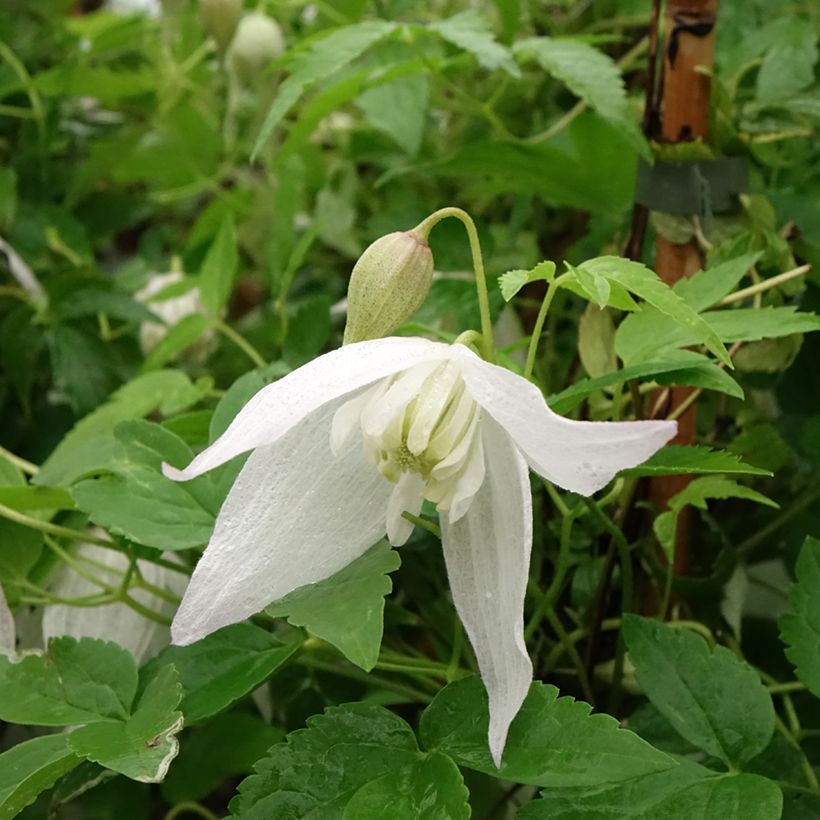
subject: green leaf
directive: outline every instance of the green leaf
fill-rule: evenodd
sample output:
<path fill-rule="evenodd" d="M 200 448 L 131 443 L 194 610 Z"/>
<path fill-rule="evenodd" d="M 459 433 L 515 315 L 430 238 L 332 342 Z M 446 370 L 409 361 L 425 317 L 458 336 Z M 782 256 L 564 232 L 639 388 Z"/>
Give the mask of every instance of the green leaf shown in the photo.
<path fill-rule="evenodd" d="M 620 129 L 630 142 L 648 161 L 651 157 L 651 152 L 638 124 L 637 118 L 628 102 L 620 69 L 610 57 L 588 43 L 568 38 L 533 37 L 516 42 L 514 49 L 516 56 L 533 59 L 545 70 L 557 78 L 601 116 Z"/>
<path fill-rule="evenodd" d="M 543 261 L 530 270 L 512 270 L 505 273 L 499 278 L 499 285 L 504 299 L 507 303 L 517 294 L 519 290 L 527 284 L 537 281 L 552 281 L 556 267 L 554 262 L 548 261 Z"/>
<path fill-rule="evenodd" d="M 116 644 L 87 638 L 79 640 L 67 637 L 51 639 L 45 653 L 29 654 L 15 660 L 0 654 L 0 719 L 13 723 L 47 726 L 65 726 L 123 718 L 128 715 L 137 687 L 137 670 L 132 655 Z"/>
<path fill-rule="evenodd" d="M 786 656 L 795 667 L 798 678 L 804 683 L 815 696 L 820 697 L 820 540 L 809 536 L 802 545 L 796 565 L 796 581 L 789 591 L 789 599 L 794 611 L 780 618 L 781 637 L 786 645 Z"/>
<path fill-rule="evenodd" d="M 211 316 L 218 317 L 227 303 L 230 295 L 238 263 L 238 255 L 236 235 L 232 212 L 227 211 L 214 240 L 208 251 L 199 274 L 199 284 L 202 303 Z"/>
<path fill-rule="evenodd" d="M 737 454 L 726 451 L 717 450 L 704 446 L 689 446 L 667 445 L 640 466 L 623 470 L 620 475 L 633 476 L 672 475 L 705 473 L 772 476 L 770 471 L 743 462 Z"/>
<path fill-rule="evenodd" d="M 150 321 L 157 322 L 158 318 L 143 304 L 135 300 L 131 294 L 113 289 L 103 280 L 93 286 L 70 291 L 62 296 L 54 307 L 63 319 L 76 319 L 103 313 L 112 318 L 138 322 Z"/>
<path fill-rule="evenodd" d="M 175 710 L 182 696 L 175 668 L 169 664 L 149 681 L 138 702 L 135 711 L 125 721 L 94 723 L 75 729 L 69 736 L 69 746 L 78 754 L 137 781 L 149 783 L 162 781 L 179 748 L 176 736 L 183 724 L 182 714 Z"/>
<path fill-rule="evenodd" d="M 0 487 L 0 504 L 22 511 L 31 510 L 65 510 L 74 508 L 74 503 L 69 493 L 62 488 L 27 486 Z"/>
<path fill-rule="evenodd" d="M 47 332 L 55 383 L 58 389 L 63 392 L 78 415 L 84 415 L 99 405 L 118 382 L 115 363 L 110 348 L 98 338 L 69 325 L 58 325 Z"/>
<path fill-rule="evenodd" d="M 429 78 L 421 75 L 401 76 L 389 82 L 368 89 L 359 95 L 357 104 L 373 127 L 387 134 L 405 151 L 413 157 L 418 153 L 424 133 L 429 95 Z"/>
<path fill-rule="evenodd" d="M 266 608 L 266 613 L 274 617 L 286 617 L 292 625 L 304 627 L 313 634 L 337 647 L 349 660 L 368 672 L 376 665 L 380 649 L 383 629 L 384 597 L 393 589 L 389 574 L 400 567 L 400 555 L 385 542 L 379 542 L 360 557 L 326 580 L 298 589 Z"/>
<path fill-rule="evenodd" d="M 783 794 L 774 782 L 758 775 L 744 774 L 727 777 L 682 757 L 678 766 L 663 772 L 623 783 L 596 789 L 552 789 L 544 792 L 542 799 L 530 802 L 515 816 L 520 820 L 627 820 L 747 820 L 780 820 Z"/>
<path fill-rule="evenodd" d="M 140 370 L 144 373 L 152 371 L 164 366 L 181 352 L 196 343 L 211 327 L 211 321 L 203 315 L 195 313 L 184 317 L 164 334 L 142 363 Z"/>
<path fill-rule="evenodd" d="M 816 27 L 797 17 L 792 17 L 779 31 L 779 35 L 775 43 L 766 54 L 757 77 L 757 100 L 761 102 L 769 102 L 795 95 L 814 82 L 814 66 L 818 58 L 818 35 Z"/>
<path fill-rule="evenodd" d="M 160 549 L 177 550 L 200 546 L 210 539 L 220 499 L 210 476 L 203 476 L 190 482 L 178 483 L 166 478 L 160 471 L 163 460 L 177 467 L 186 466 L 194 456 L 184 442 L 169 430 L 148 421 L 131 420 L 120 423 L 114 433 L 122 445 L 121 451 L 106 467 L 113 474 L 81 481 L 74 485 L 71 492 L 78 507 L 88 514 L 93 522 L 139 543 Z"/>
<path fill-rule="evenodd" d="M 143 668 L 143 677 L 149 680 L 162 673 L 165 668 L 172 666 L 177 670 L 184 693 L 181 708 L 189 725 L 222 711 L 252 691 L 264 681 L 300 647 L 300 641 L 286 645 L 261 628 L 248 624 L 235 624 L 224 628 L 189 646 L 168 646 Z"/>
<path fill-rule="evenodd" d="M 229 804 L 232 815 L 247 820 L 269 820 L 273 818 L 341 818 L 346 805 L 360 788 L 388 773 L 423 760 L 413 732 L 403 720 L 383 707 L 374 704 L 353 703 L 326 709 L 324 713 L 307 719 L 307 728 L 289 733 L 286 743 L 274 746 L 255 766 L 255 774 L 240 783 L 238 796 Z M 315 766 L 320 759 L 321 771 Z"/>
<path fill-rule="evenodd" d="M 469 794 L 458 768 L 449 757 L 436 752 L 425 758 L 387 773 L 361 787 L 346 806 L 343 816 L 344 820 L 383 820 L 388 817 L 395 818 L 412 818 L 416 820 L 467 820 L 472 816 L 468 800 Z"/>
<path fill-rule="evenodd" d="M 108 401 L 76 424 L 55 449 L 32 480 L 33 484 L 48 486 L 65 486 L 100 466 L 108 463 L 120 447 L 114 436 L 114 429 L 119 422 L 127 419 L 144 417 L 166 404 L 173 402 L 192 388 L 190 380 L 184 373 L 174 370 L 161 370 L 136 377 L 111 395 Z"/>
<path fill-rule="evenodd" d="M 755 341 L 765 338 L 779 338 L 793 334 L 820 330 L 820 316 L 806 312 L 798 312 L 794 306 L 754 309 L 730 309 L 705 312 L 702 316 L 721 340 L 726 343 Z M 625 318 L 617 329 L 615 343 L 616 353 L 627 365 L 651 359 L 668 350 L 696 344 L 701 340 L 688 328 L 672 324 L 659 311 L 645 310 Z"/>
<path fill-rule="evenodd" d="M 657 516 L 653 524 L 655 534 L 668 557 L 673 556 L 678 516 L 686 506 L 692 506 L 703 510 L 707 509 L 707 500 L 735 498 L 744 499 L 778 509 L 778 504 L 760 493 L 733 480 L 715 476 L 706 476 L 691 481 L 685 488 L 670 499 L 668 503 L 669 509 Z"/>
<path fill-rule="evenodd" d="M 282 119 L 310 86 L 335 74 L 378 42 L 396 30 L 396 24 L 381 20 L 363 22 L 337 29 L 323 39 L 313 42 L 309 47 L 294 58 L 288 78 L 282 83 L 261 128 L 252 152 L 252 158 L 256 157 Z"/>
<path fill-rule="evenodd" d="M 623 633 L 638 681 L 652 703 L 667 719 L 681 736 L 710 755 L 719 758 L 729 765 L 741 768 L 767 747 L 774 730 L 775 715 L 771 697 L 755 671 L 725 647 L 717 646 L 711 651 L 702 637 L 684 629 L 675 629 L 656 621 L 629 614 L 623 619 Z"/>
<path fill-rule="evenodd" d="M 508 49 L 496 41 L 488 20 L 476 10 L 470 9 L 444 20 L 432 23 L 427 28 L 451 43 L 473 55 L 480 66 L 492 71 L 500 68 L 515 78 L 520 77 L 520 71 Z"/>
<path fill-rule="evenodd" d="M 702 354 L 687 350 L 668 351 L 662 358 L 628 366 L 620 370 L 592 379 L 583 379 L 562 391 L 549 397 L 547 402 L 556 413 L 565 414 L 571 411 L 590 395 L 600 390 L 632 380 L 652 380 L 662 384 L 674 384 L 692 386 L 715 390 L 739 398 L 743 398 L 743 390 L 731 376 Z"/>
<path fill-rule="evenodd" d="M 617 283 L 650 304 L 660 313 L 673 320 L 683 331 L 694 337 L 694 342 L 702 342 L 719 360 L 731 367 L 731 360 L 716 331 L 653 272 L 640 263 L 618 257 L 608 256 L 589 260 L 577 266 L 577 270 Z"/>
<path fill-rule="evenodd" d="M 270 747 L 284 739 L 284 731 L 270 725 L 254 714 L 236 709 L 217 716 L 201 725 L 187 730 L 182 739 L 179 755 L 173 764 L 163 784 L 163 795 L 171 804 L 200 800 L 219 787 L 227 777 L 250 774 L 256 761 L 265 754 Z"/>
<path fill-rule="evenodd" d="M 763 253 L 758 252 L 744 254 L 720 264 L 697 272 L 692 277 L 685 277 L 675 284 L 673 289 L 693 310 L 700 312 L 713 306 L 732 291 L 749 270 L 758 262 Z"/>
<path fill-rule="evenodd" d="M 556 687 L 534 682 L 521 709 L 511 725 L 500 770 L 493 764 L 487 743 L 488 713 L 486 692 L 480 678 L 470 677 L 450 684 L 441 691 L 421 716 L 420 736 L 426 748 L 448 754 L 460 765 L 515 782 L 551 787 L 574 786 L 591 786 L 624 781 L 662 771 L 675 765 L 671 758 L 652 747 L 632 732 L 619 728 L 616 719 L 604 714 L 590 714 L 591 706 L 570 697 L 559 697 Z"/>
<path fill-rule="evenodd" d="M 52 787 L 58 779 L 75 767 L 80 761 L 76 754 L 69 749 L 67 744 L 68 736 L 64 734 L 39 736 L 23 742 L 0 754 L 0 820 L 10 820 L 35 800 L 40 793 Z"/>

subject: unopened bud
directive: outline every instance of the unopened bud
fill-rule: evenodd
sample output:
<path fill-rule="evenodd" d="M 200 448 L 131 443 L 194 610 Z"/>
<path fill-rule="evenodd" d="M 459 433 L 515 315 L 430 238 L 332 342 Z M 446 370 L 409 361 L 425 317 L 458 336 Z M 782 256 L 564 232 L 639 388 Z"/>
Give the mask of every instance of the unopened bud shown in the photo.
<path fill-rule="evenodd" d="M 344 335 L 344 344 L 383 337 L 391 333 L 411 316 L 423 303 L 431 287 L 433 268 L 433 257 L 425 236 L 413 231 L 391 233 L 376 240 L 363 252 L 353 269 L 348 290 L 348 317 Z"/>
<path fill-rule="evenodd" d="M 261 72 L 284 52 L 284 39 L 281 29 L 274 19 L 260 13 L 250 13 L 241 18 L 227 54 L 228 64 L 241 82 L 247 85 L 251 84 Z"/>
<path fill-rule="evenodd" d="M 203 25 L 207 32 L 216 42 L 220 52 L 224 52 L 230 44 L 233 38 L 243 11 L 243 0 L 200 0 L 200 17 Z"/>

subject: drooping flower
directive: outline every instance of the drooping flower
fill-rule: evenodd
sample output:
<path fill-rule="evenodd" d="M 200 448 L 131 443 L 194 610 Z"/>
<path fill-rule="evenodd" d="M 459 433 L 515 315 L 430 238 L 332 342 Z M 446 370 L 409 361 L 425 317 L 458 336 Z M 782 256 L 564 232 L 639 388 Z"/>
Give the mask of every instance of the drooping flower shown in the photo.
<path fill-rule="evenodd" d="M 441 522 L 443 549 L 454 603 L 472 644 L 488 694 L 490 710 L 489 743 L 493 758 L 499 766 L 508 729 L 528 690 L 533 674 L 523 635 L 523 611 L 532 537 L 532 511 L 528 467 L 560 487 L 588 496 L 605 486 L 619 470 L 641 463 L 675 435 L 675 422 L 576 422 L 553 414 L 536 386 L 504 368 L 483 361 L 464 345 L 448 345 L 417 338 L 387 338 L 348 345 L 314 360 L 256 394 L 222 436 L 181 471 L 164 465 L 166 476 L 187 481 L 247 451 L 253 450 L 222 506 L 211 541 L 195 571 L 171 629 L 176 644 L 189 644 L 221 627 L 242 620 L 299 587 L 323 580 L 343 568 L 386 534 L 394 547 L 405 543 L 413 528 L 401 513 L 418 513 L 425 498 L 437 504 Z"/>

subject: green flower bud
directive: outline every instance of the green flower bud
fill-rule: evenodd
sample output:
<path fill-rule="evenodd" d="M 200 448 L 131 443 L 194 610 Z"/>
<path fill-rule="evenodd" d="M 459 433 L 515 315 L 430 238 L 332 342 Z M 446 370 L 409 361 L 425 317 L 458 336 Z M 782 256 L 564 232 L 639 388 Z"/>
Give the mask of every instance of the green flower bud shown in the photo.
<path fill-rule="evenodd" d="M 239 23 L 227 54 L 228 65 L 242 83 L 246 85 L 252 84 L 261 72 L 283 53 L 285 45 L 281 29 L 276 21 L 262 13 L 251 13 L 243 16 Z"/>
<path fill-rule="evenodd" d="M 344 335 L 344 344 L 378 338 L 388 335 L 410 317 L 423 303 L 431 287 L 433 268 L 433 257 L 426 238 L 416 231 L 390 233 L 376 240 L 362 254 L 354 267 L 348 289 L 348 317 Z"/>
<path fill-rule="evenodd" d="M 209 35 L 216 41 L 220 52 L 225 52 L 232 40 L 243 11 L 243 0 L 200 0 L 200 18 L 204 27 Z"/>

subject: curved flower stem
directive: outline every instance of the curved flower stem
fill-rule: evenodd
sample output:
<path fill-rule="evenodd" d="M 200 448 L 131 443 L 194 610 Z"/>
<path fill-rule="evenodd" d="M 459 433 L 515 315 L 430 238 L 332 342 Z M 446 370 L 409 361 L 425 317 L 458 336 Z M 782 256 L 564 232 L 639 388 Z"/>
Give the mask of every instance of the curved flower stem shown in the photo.
<path fill-rule="evenodd" d="M 261 355 L 246 339 L 227 323 L 221 320 L 217 320 L 214 324 L 215 329 L 229 339 L 246 354 L 256 367 L 263 368 L 267 366 L 267 363 Z"/>
<path fill-rule="evenodd" d="M 567 274 L 563 274 L 551 282 L 547 282 L 547 289 L 534 325 L 528 348 L 525 366 L 523 374 L 525 379 L 531 379 L 535 363 L 536 356 L 542 333 L 544 324 L 555 295 L 563 280 L 566 278 Z"/>
<path fill-rule="evenodd" d="M 495 363 L 496 358 L 486 276 L 476 227 L 474 221 L 466 211 L 456 207 L 445 207 L 435 212 L 422 221 L 414 230 L 426 238 L 437 223 L 448 217 L 453 217 L 459 219 L 466 229 L 471 249 L 481 321 L 482 351 L 484 359 L 491 363 Z"/>
<path fill-rule="evenodd" d="M 402 518 L 426 530 L 440 540 L 442 536 L 440 528 L 432 522 L 424 518 L 417 516 L 406 511 L 402 513 Z"/>
<path fill-rule="evenodd" d="M 218 816 L 199 803 L 191 801 L 185 801 L 177 804 L 164 815 L 164 820 L 175 820 L 182 815 L 187 814 L 194 814 L 206 820 L 218 820 Z"/>

